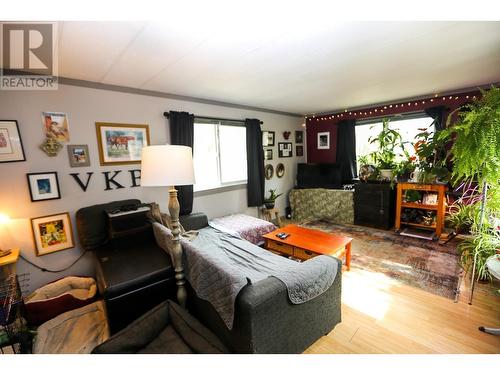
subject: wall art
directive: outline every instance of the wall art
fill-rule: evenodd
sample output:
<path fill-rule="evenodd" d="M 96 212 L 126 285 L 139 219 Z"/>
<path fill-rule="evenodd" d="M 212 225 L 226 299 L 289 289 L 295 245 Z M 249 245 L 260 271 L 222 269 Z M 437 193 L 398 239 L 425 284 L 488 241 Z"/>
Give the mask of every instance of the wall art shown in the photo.
<path fill-rule="evenodd" d="M 283 158 L 287 157 L 291 157 L 293 156 L 293 152 L 292 143 L 290 142 L 282 142 L 278 143 L 278 157 Z"/>
<path fill-rule="evenodd" d="M 27 174 L 28 185 L 32 202 L 56 199 L 61 199 L 57 172 L 44 172 L 42 173 L 31 173 Z"/>
<path fill-rule="evenodd" d="M 149 129 L 149 125 L 120 124 L 108 123 L 96 123 L 96 128 L 100 161 L 100 165 L 112 165 L 135 164 L 139 164 L 141 161 L 142 148 L 150 145 Z"/>
<path fill-rule="evenodd" d="M 88 145 L 69 145 L 67 146 L 69 161 L 71 167 L 86 167 L 90 166 L 90 159 L 89 154 Z"/>
<path fill-rule="evenodd" d="M 317 134 L 317 149 L 330 149 L 330 132 L 320 132 L 318 133 Z"/>
<path fill-rule="evenodd" d="M 66 113 L 60 112 L 42 112 L 42 119 L 45 133 L 47 138 L 51 138 L 55 139 L 60 142 L 68 142 L 70 139 L 69 132 L 69 128 L 68 117 Z"/>
<path fill-rule="evenodd" d="M 74 247 L 74 242 L 71 221 L 68 212 L 43 217 L 33 218 L 31 220 L 36 252 L 37 256 L 45 255 L 50 253 L 67 249 Z"/>
<path fill-rule="evenodd" d="M 264 146 L 274 146 L 275 144 L 275 132 L 273 131 L 263 131 L 262 133 L 263 141 L 262 139 L 263 145 Z"/>
<path fill-rule="evenodd" d="M 0 162 L 9 162 L 26 161 L 25 157 L 21 137 L 19 131 L 18 125 L 17 121 L 13 120 L 0 120 Z"/>

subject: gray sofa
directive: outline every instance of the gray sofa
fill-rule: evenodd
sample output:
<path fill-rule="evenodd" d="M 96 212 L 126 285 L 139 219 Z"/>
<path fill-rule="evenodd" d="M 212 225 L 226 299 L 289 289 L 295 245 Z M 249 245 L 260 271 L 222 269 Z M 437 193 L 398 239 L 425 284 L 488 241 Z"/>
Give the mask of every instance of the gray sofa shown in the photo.
<path fill-rule="evenodd" d="M 233 327 L 230 331 L 210 303 L 197 297 L 195 292 L 188 284 L 188 310 L 208 328 L 215 333 L 230 351 L 236 353 L 300 353 L 321 337 L 329 333 L 341 320 L 341 272 L 339 271 L 332 286 L 325 292 L 319 296 L 305 303 L 296 305 L 290 302 L 285 284 L 273 276 L 256 283 L 245 286 L 239 294 L 236 300 L 235 318 Z M 186 230 L 193 229 L 202 229 L 207 220 L 185 217 L 182 223 Z M 189 220 L 197 221 L 194 226 Z M 337 269 L 341 269 L 341 261 Z"/>
<path fill-rule="evenodd" d="M 222 343 L 215 352 L 250 353 L 300 353 L 322 336 L 330 332 L 341 320 L 341 273 L 339 270 L 334 282 L 327 291 L 306 303 L 295 305 L 290 302 L 285 284 L 274 276 L 244 287 L 237 296 L 233 328 L 229 330 L 210 303 L 197 297 L 193 289 L 187 284 L 188 294 L 187 305 L 189 312 L 216 336 Z M 181 341 L 188 343 L 189 348 L 193 353 L 206 352 L 206 346 L 201 346 L 198 340 L 201 327 L 193 337 L 193 332 L 184 333 L 174 324 L 177 334 L 171 336 L 172 330 L 166 326 L 173 314 L 164 302 L 152 310 L 149 306 L 155 301 L 166 301 L 168 294 L 174 294 L 173 285 L 168 284 L 152 290 L 134 284 L 136 275 L 143 268 L 135 269 L 124 274 L 120 262 L 137 265 L 139 261 L 143 264 L 152 267 L 163 267 L 157 260 L 159 255 L 166 256 L 166 276 L 172 275 L 167 255 L 153 243 L 141 241 L 141 246 L 124 252 L 123 245 L 111 254 L 106 253 L 107 257 L 113 256 L 114 267 L 110 275 L 115 275 L 115 271 L 120 271 L 120 275 L 126 278 L 126 284 L 141 291 L 141 302 L 134 299 L 125 304 L 130 308 L 134 307 L 142 308 L 141 313 L 147 312 L 115 335 L 110 341 L 95 349 L 93 353 L 143 353 L 190 352 L 183 346 Z M 131 201 L 119 201 L 82 210 L 77 215 L 79 233 L 82 241 L 105 242 L 107 230 L 103 209 L 127 204 Z M 202 214 L 190 214 L 179 218 L 186 230 L 203 228 L 208 225 L 207 217 Z M 125 309 L 116 310 L 116 315 L 130 322 L 140 315 L 130 313 Z M 165 343 L 174 337 L 176 344 L 167 348 Z M 206 333 L 204 336 L 211 345 L 216 341 Z M 170 336 L 158 335 L 167 328 Z M 185 312 L 178 314 L 186 316 Z M 131 257 L 135 263 L 130 262 Z"/>

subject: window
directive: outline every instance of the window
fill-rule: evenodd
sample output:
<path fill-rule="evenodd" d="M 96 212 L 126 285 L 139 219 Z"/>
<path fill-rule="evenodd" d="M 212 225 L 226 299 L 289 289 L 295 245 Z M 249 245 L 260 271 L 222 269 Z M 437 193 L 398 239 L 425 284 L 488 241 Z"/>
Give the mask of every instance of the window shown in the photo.
<path fill-rule="evenodd" d="M 206 120 L 199 118 L 195 118 L 194 129 L 194 164 L 196 183 L 194 186 L 194 191 L 199 191 L 237 184 L 242 184 L 247 182 L 247 163 L 246 140 L 246 128 L 240 124 L 223 121 Z"/>
<path fill-rule="evenodd" d="M 419 129 L 428 127 L 432 124 L 433 120 L 432 118 L 425 115 L 421 115 L 423 116 L 403 119 L 391 118 L 389 125 L 389 127 L 398 131 L 401 135 L 403 142 L 409 142 L 404 146 L 410 155 L 414 155 L 415 152 L 411 144 L 415 142 L 416 135 L 421 132 Z M 378 134 L 382 129 L 382 120 L 380 119 L 375 121 L 366 123 L 362 123 L 356 126 L 355 130 L 356 134 L 356 154 L 358 161 L 360 156 L 368 155 L 370 153 L 377 150 L 377 143 L 369 144 L 369 138 Z M 432 126 L 431 131 L 434 132 L 434 126 Z"/>

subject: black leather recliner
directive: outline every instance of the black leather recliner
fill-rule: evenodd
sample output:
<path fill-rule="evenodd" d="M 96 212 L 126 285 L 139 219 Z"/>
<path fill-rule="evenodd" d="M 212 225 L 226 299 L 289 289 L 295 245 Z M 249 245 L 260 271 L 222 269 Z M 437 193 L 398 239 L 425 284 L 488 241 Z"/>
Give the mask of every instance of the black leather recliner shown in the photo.
<path fill-rule="evenodd" d="M 77 211 L 76 218 L 79 239 L 85 249 L 95 252 L 95 259 L 96 277 L 99 290 L 105 302 L 110 330 L 111 334 L 117 332 L 143 314 L 167 299 L 175 299 L 176 291 L 174 272 L 170 257 L 164 250 L 157 246 L 150 222 L 143 221 L 137 230 L 131 230 L 129 235 L 125 235 L 118 238 L 110 238 L 106 210 L 114 210 L 121 207 L 140 204 L 139 200 L 131 199 L 100 204 L 83 208 Z"/>

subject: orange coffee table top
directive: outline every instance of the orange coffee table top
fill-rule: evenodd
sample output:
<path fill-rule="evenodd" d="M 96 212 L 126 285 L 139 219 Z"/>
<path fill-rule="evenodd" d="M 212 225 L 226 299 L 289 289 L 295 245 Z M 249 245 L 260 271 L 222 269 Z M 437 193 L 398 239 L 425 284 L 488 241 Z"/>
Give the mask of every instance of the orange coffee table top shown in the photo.
<path fill-rule="evenodd" d="M 352 240 L 352 238 L 348 237 L 339 236 L 313 229 L 305 228 L 294 225 L 287 225 L 263 236 L 264 238 L 285 244 L 305 249 L 319 254 L 328 255 L 334 254 L 338 251 L 346 247 Z M 283 240 L 277 237 L 275 235 L 282 232 L 284 232 L 291 235 Z"/>

